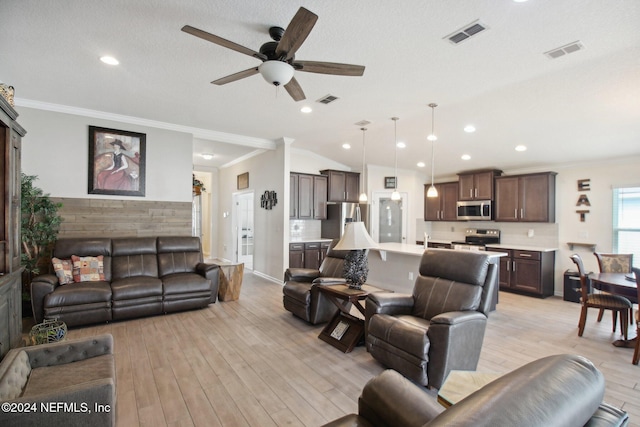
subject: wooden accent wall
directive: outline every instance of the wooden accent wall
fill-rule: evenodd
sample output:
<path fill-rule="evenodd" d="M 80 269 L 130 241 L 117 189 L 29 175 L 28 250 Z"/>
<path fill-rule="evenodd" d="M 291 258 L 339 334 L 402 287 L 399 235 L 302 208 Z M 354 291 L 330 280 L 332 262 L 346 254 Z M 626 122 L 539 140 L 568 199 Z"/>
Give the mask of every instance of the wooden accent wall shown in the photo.
<path fill-rule="evenodd" d="M 52 197 L 52 201 L 63 204 L 59 212 L 63 219 L 60 230 L 59 237 L 137 237 L 167 235 L 191 235 L 192 229 L 192 202 L 175 202 L 73 198 L 56 198 Z"/>

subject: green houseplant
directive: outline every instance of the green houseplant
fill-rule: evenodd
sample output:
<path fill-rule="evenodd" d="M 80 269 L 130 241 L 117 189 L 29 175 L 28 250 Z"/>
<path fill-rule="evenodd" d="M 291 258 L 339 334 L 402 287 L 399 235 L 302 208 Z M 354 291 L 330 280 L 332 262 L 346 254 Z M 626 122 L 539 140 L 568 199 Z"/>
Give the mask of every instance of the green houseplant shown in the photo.
<path fill-rule="evenodd" d="M 21 242 L 22 246 L 21 259 L 21 264 L 24 268 L 23 281 L 23 301 L 29 301 L 30 297 L 29 289 L 32 277 L 39 275 L 40 270 L 49 261 L 52 245 L 57 237 L 62 219 L 58 212 L 62 204 L 53 202 L 48 194 L 44 194 L 43 190 L 33 184 L 38 176 L 21 173 Z"/>

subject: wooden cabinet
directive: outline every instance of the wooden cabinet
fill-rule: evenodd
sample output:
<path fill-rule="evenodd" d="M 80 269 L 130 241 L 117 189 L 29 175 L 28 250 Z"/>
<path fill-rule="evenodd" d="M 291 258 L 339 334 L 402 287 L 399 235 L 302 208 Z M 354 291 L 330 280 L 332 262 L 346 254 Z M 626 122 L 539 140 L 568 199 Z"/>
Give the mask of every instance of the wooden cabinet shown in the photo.
<path fill-rule="evenodd" d="M 512 222 L 555 222 L 555 172 L 545 172 L 543 173 L 496 177 L 495 182 L 496 189 L 495 210 L 495 221 Z"/>
<path fill-rule="evenodd" d="M 307 242 L 303 243 L 289 243 L 289 268 L 300 268 L 319 269 L 320 266 L 325 257 L 330 244 L 330 242 Z"/>
<path fill-rule="evenodd" d="M 17 346 L 21 343 L 22 315 L 22 284 L 20 259 L 21 247 L 20 223 L 21 185 L 21 138 L 27 133 L 16 121 L 18 114 L 8 103 L 4 98 L 0 96 L 0 159 L 2 173 L 0 175 L 0 312 L 0 359 L 12 348 Z"/>
<path fill-rule="evenodd" d="M 360 173 L 331 170 L 323 170 L 319 172 L 328 177 L 328 188 L 327 192 L 328 196 L 328 202 L 359 202 L 360 187 L 359 189 Z"/>
<path fill-rule="evenodd" d="M 296 173 L 290 173 L 290 219 L 326 219 L 327 180 L 327 176 Z"/>
<path fill-rule="evenodd" d="M 512 291 L 529 295 L 541 297 L 547 297 L 553 295 L 554 291 L 554 280 L 555 252 L 545 252 L 511 249 L 486 248 L 490 251 L 507 253 L 508 256 L 500 258 L 500 271 L 499 284 L 501 290 Z"/>
<path fill-rule="evenodd" d="M 447 243 L 440 243 L 432 242 L 428 242 L 427 246 L 430 248 L 445 249 L 452 249 L 452 245 Z"/>
<path fill-rule="evenodd" d="M 458 200 L 462 201 L 479 200 L 494 200 L 494 178 L 501 175 L 502 172 L 498 170 L 489 170 L 487 171 L 481 171 L 459 174 Z"/>
<path fill-rule="evenodd" d="M 424 184 L 424 217 L 425 221 L 453 221 L 457 220 L 456 205 L 458 194 L 458 182 L 450 182 L 446 183 L 434 184 L 438 192 L 438 197 L 432 198 L 427 198 L 427 191 L 431 184 Z"/>

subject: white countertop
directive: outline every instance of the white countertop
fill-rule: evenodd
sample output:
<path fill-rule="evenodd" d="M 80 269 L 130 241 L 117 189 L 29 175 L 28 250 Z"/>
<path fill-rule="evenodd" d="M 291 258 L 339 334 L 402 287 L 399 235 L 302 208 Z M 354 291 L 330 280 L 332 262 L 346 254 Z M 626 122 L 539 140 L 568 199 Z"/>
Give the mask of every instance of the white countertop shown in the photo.
<path fill-rule="evenodd" d="M 542 247 L 513 244 L 489 244 L 485 246 L 489 248 L 503 249 L 507 249 L 524 250 L 529 251 L 546 252 L 550 252 L 557 251 L 559 248 Z"/>
<path fill-rule="evenodd" d="M 422 245 L 416 245 L 400 243 L 382 243 L 376 248 L 369 249 L 372 251 L 387 252 L 404 254 L 418 256 L 422 256 L 425 250 Z M 491 252 L 479 251 L 485 253 L 491 257 L 498 257 L 507 256 L 507 254 L 499 252 Z M 452 249 L 439 249 L 429 248 L 429 250 L 454 250 Z"/>

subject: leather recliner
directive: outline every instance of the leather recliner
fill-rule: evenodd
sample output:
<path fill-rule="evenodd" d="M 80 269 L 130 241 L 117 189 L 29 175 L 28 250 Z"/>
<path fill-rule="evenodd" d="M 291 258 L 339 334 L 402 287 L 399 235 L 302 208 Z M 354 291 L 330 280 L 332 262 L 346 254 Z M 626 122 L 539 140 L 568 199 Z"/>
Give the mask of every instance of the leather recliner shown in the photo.
<path fill-rule="evenodd" d="M 450 370 L 475 370 L 479 359 L 489 311 L 491 306 L 496 284 L 497 264 L 491 261 L 490 253 L 446 250 L 426 250 L 422 256 L 419 271 L 412 294 L 376 293 L 369 295 L 366 301 L 365 318 L 365 332 L 367 349 L 375 359 L 421 385 L 439 389 Z"/>
<path fill-rule="evenodd" d="M 338 243 L 339 239 L 334 239 L 330 245 L 319 269 L 289 268 L 284 272 L 283 301 L 284 308 L 296 316 L 312 324 L 317 324 L 327 322 L 331 319 L 337 310 L 336 306 L 321 293 L 317 288 L 322 285 L 347 283 L 344 277 L 344 260 L 349 251 L 334 250 L 334 246 Z"/>
<path fill-rule="evenodd" d="M 362 427 L 380 426 L 427 427 L 446 426 L 469 427 L 520 426 L 563 427 L 624 426 L 628 424 L 628 416 L 626 412 L 602 402 L 605 389 L 605 378 L 590 361 L 581 356 L 564 354 L 545 357 L 527 364 L 493 381 L 447 409 L 441 406 L 424 390 L 392 370 L 385 371 L 368 382 L 364 388 L 358 402 L 359 413 L 346 415 L 323 427 Z"/>

